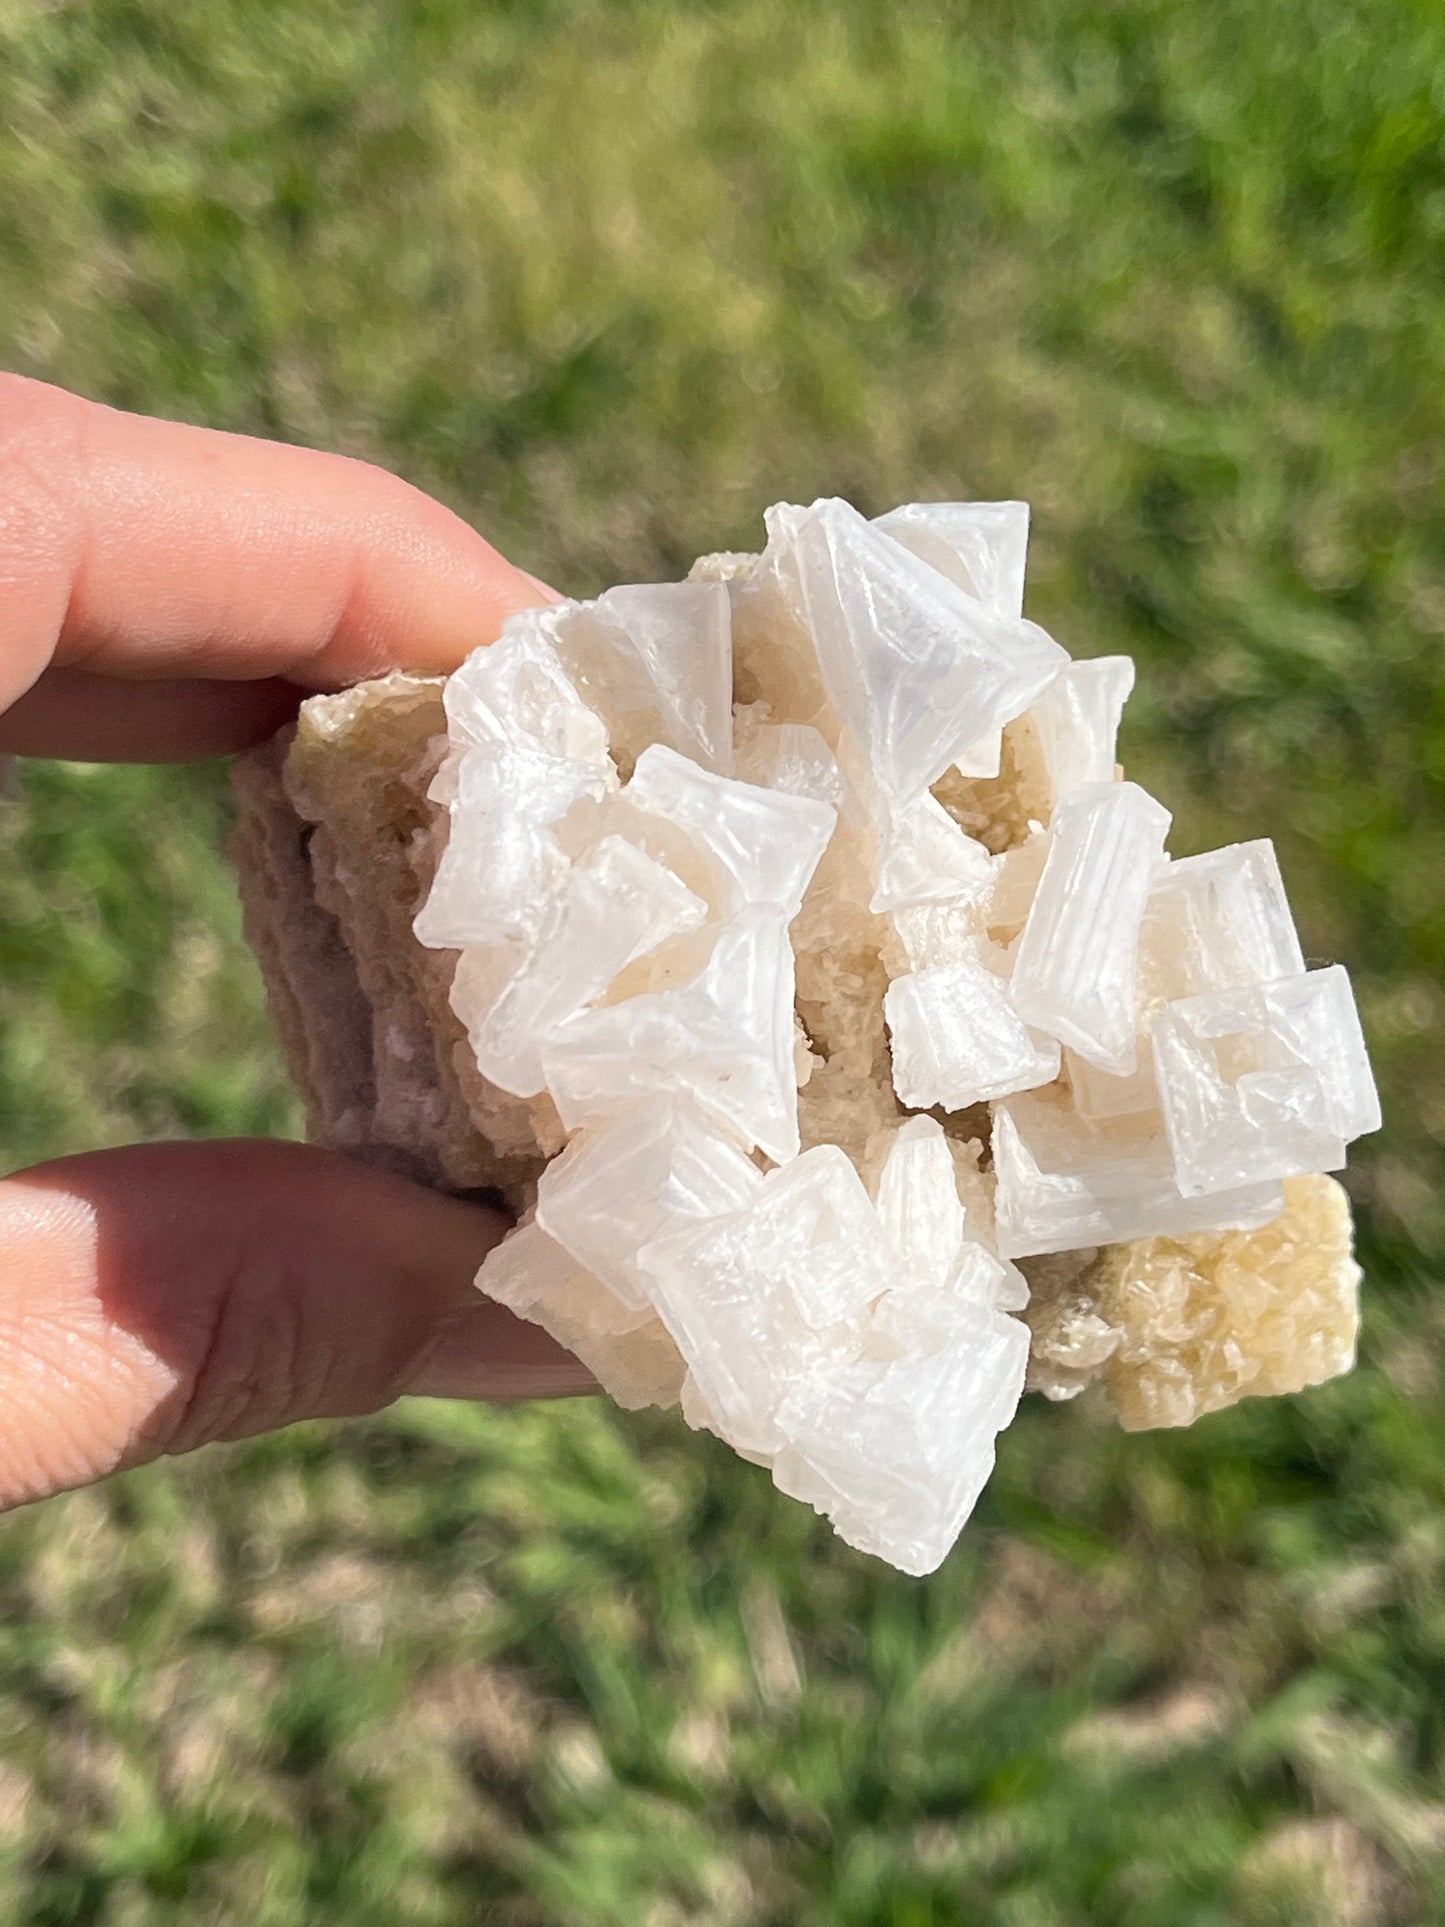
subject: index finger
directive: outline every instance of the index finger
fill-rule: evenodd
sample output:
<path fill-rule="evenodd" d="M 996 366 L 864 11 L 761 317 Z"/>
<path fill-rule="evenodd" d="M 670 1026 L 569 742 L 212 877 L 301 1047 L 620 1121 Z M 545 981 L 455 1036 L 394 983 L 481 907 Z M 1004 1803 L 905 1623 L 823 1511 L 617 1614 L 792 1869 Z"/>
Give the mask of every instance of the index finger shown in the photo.
<path fill-rule="evenodd" d="M 85 737 L 80 754 L 134 754 L 137 728 L 149 753 L 197 753 L 181 740 L 195 721 L 209 751 L 221 746 L 233 708 L 244 740 L 274 725 L 287 683 L 306 689 L 336 688 L 395 667 L 444 672 L 495 635 L 508 614 L 546 599 L 545 592 L 440 503 L 381 469 L 342 456 L 128 414 L 15 375 L 0 374 L 0 711 L 19 701 L 0 730 L 0 746 L 31 750 L 65 725 L 60 697 Z M 273 685 L 238 691 L 234 703 L 213 686 L 190 699 L 183 685 Z M 117 679 L 98 705 L 96 678 Z M 47 688 L 47 671 L 65 675 Z"/>

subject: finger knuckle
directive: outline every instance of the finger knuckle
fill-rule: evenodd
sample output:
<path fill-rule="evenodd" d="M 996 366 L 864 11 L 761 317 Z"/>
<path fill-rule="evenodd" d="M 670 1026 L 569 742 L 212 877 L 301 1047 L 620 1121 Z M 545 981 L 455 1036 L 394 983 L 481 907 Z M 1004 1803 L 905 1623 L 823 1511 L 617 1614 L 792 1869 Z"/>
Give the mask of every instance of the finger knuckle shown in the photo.
<path fill-rule="evenodd" d="M 85 433 L 85 403 L 40 383 L 9 374 L 0 375 L 0 582 L 12 610 L 18 669 L 28 675 L 38 672 L 54 647 L 63 626 L 77 566 L 81 533 L 74 502 Z"/>
<path fill-rule="evenodd" d="M 301 1294 L 286 1262 L 267 1250 L 251 1247 L 233 1253 L 215 1287 L 210 1315 L 189 1370 L 187 1394 L 173 1421 L 164 1449 L 174 1455 L 211 1441 L 239 1437 L 278 1426 L 303 1413 L 315 1399 L 319 1360 L 307 1340 Z"/>

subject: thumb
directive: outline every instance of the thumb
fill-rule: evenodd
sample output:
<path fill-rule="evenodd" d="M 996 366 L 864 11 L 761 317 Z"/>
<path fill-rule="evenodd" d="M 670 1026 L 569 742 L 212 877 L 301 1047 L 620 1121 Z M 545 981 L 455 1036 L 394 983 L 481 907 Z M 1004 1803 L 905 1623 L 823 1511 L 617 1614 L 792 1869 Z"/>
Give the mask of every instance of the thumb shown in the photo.
<path fill-rule="evenodd" d="M 133 1147 L 64 1159 L 0 1180 L 0 1507 L 38 1498 L 149 1459 L 315 1417 L 373 1412 L 404 1392 L 509 1399 L 591 1390 L 590 1374 L 549 1339 L 475 1291 L 475 1270 L 507 1229 L 501 1214 L 447 1198 L 331 1153 L 293 1144 L 241 1141 Z"/>

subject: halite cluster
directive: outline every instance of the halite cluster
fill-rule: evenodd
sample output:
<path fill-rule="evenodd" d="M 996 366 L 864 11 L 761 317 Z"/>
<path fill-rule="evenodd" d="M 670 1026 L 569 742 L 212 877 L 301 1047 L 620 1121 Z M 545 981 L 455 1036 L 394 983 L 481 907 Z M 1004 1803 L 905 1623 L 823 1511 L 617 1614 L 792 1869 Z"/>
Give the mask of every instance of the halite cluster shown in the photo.
<path fill-rule="evenodd" d="M 763 556 L 709 558 L 683 583 L 630 587 L 520 615 L 447 682 L 448 749 L 430 794 L 450 809 L 450 833 L 415 932 L 424 945 L 459 952 L 451 996 L 483 1077 L 554 1115 L 567 1146 L 542 1173 L 531 1210 L 482 1270 L 481 1287 L 572 1346 L 622 1404 L 674 1403 L 829 1517 L 847 1540 L 915 1573 L 938 1565 L 972 1509 L 1024 1384 L 1030 1345 L 1023 1260 L 1149 1241 L 1143 1276 L 1202 1277 L 1221 1234 L 1246 1240 L 1229 1276 L 1290 1296 L 1270 1266 L 1299 1260 L 1299 1236 L 1249 1237 L 1285 1217 L 1285 1183 L 1342 1165 L 1347 1142 L 1380 1121 L 1362 1035 L 1344 971 L 1306 970 L 1270 844 L 1259 841 L 1171 862 L 1168 811 L 1115 769 L 1115 737 L 1134 673 L 1126 658 L 1076 662 L 1021 612 L 1027 511 L 1023 504 L 913 504 L 869 523 L 843 501 L 771 509 Z M 1174 1420 L 1208 1404 L 1188 1362 L 1230 1354 L 1227 1329 L 1175 1359 L 1167 1410 Z M 1335 1338 L 1310 1356 L 1341 1368 L 1341 1292 L 1353 1292 L 1347 1253 L 1330 1274 Z M 1139 1323 L 1128 1262 L 1109 1288 Z M 1140 1338 L 1090 1312 L 1122 1357 Z"/>

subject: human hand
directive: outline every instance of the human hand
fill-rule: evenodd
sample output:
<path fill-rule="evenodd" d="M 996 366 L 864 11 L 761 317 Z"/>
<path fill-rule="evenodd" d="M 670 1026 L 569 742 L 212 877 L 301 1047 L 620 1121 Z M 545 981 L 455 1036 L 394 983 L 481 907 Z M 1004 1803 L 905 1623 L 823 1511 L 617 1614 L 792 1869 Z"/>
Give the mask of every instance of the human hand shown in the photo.
<path fill-rule="evenodd" d="M 502 1218 L 313 1147 L 240 1141 L 142 1146 L 66 1158 L 0 1179 L 0 1507 L 44 1496 L 141 1461 L 311 1418 L 372 1412 L 404 1393 L 507 1399 L 589 1390 L 590 1375 L 542 1333 L 475 1292 L 474 1272 L 507 1227 Z M 128 415 L 0 372 L 0 753 L 146 762 L 193 759 L 235 751 L 272 733 L 307 691 L 339 687 L 395 667 L 445 672 L 512 614 L 549 594 L 443 507 L 386 472 L 337 456 Z"/>

